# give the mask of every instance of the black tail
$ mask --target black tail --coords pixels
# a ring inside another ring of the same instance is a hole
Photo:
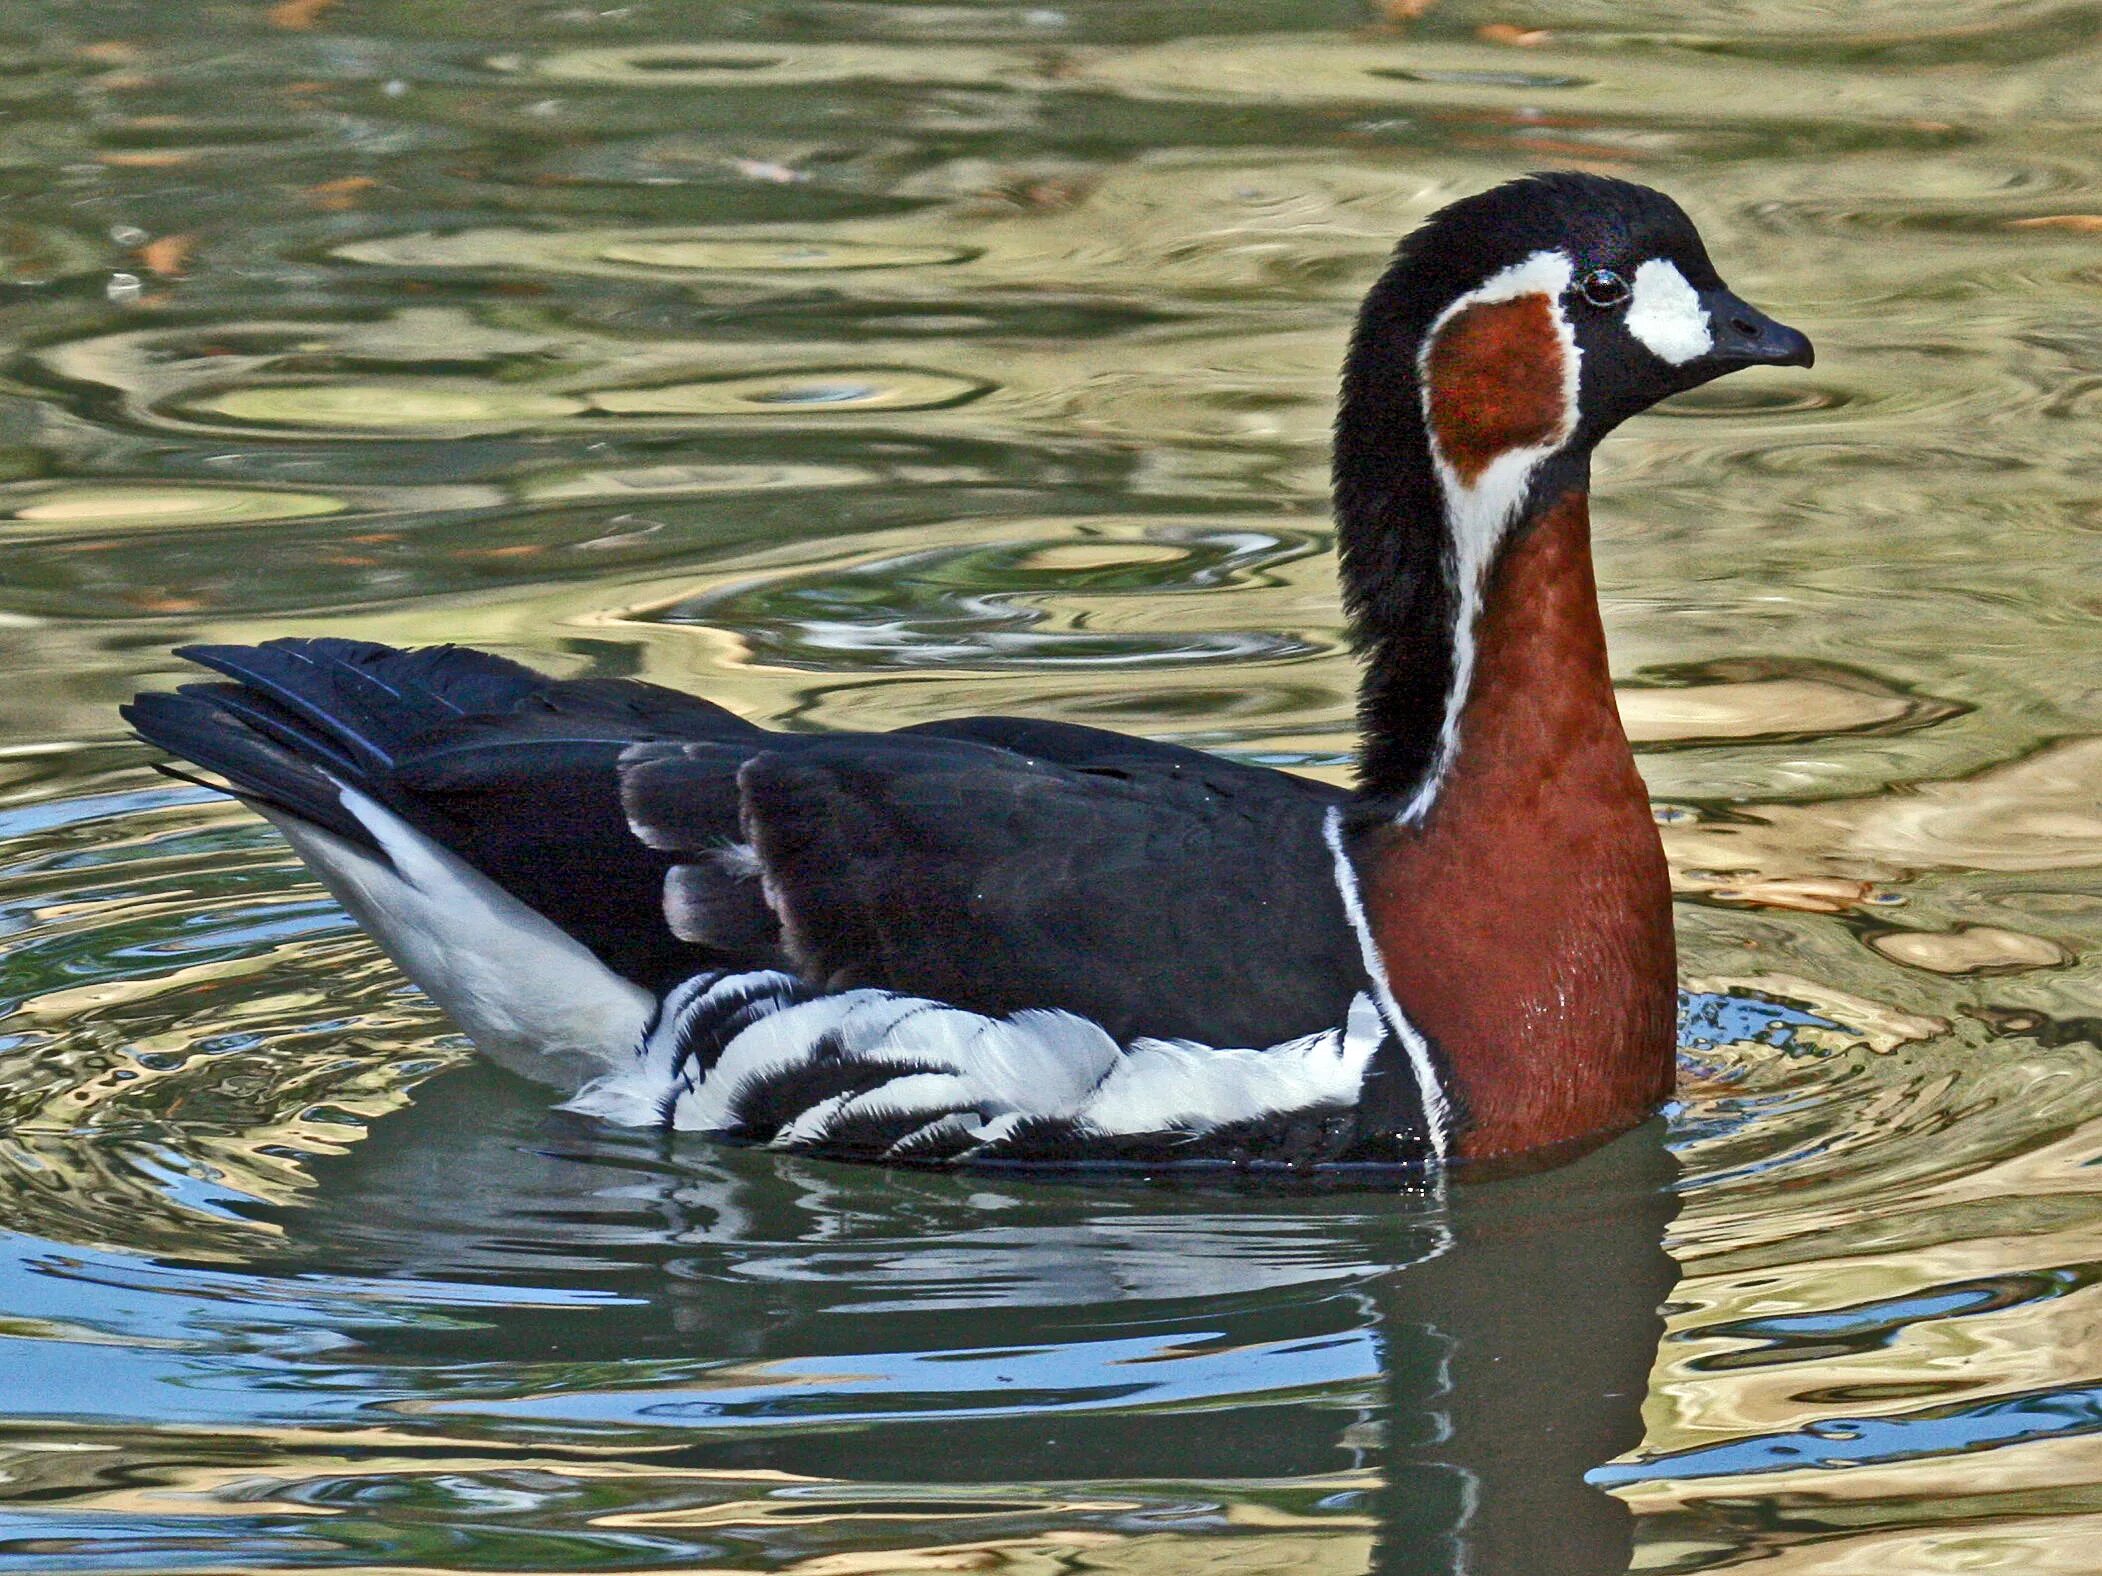
[[[633,680],[556,680],[497,656],[450,646],[408,650],[342,639],[282,639],[251,647],[198,645],[178,653],[229,679],[136,698],[122,713],[143,738],[224,778],[237,796],[380,852],[373,836],[342,800],[346,788],[370,798],[537,910],[633,981],[652,986],[690,974],[706,956],[671,933],[663,917],[663,877],[674,859],[639,842],[622,811],[619,780],[621,752],[644,740],[711,740],[727,749],[722,789],[705,810],[725,843],[736,837],[736,761],[770,736],[713,703]]]
[[[258,806],[289,814],[364,846],[373,847],[369,835],[343,807],[337,783],[239,718],[234,711],[217,703],[216,690],[232,691],[232,686],[191,685],[176,693],[144,693],[120,708],[120,714],[145,741],[223,777],[238,796]],[[167,775],[213,787],[220,787],[173,765],[156,764]]]
[[[406,652],[377,644],[336,639],[282,639],[254,647],[200,646],[181,648],[179,654],[235,682],[185,685],[175,693],[140,695],[120,712],[145,740],[224,777],[239,795],[370,846],[368,833],[341,805],[338,785],[352,786],[389,802],[388,782],[406,746],[433,728],[477,713],[504,712],[551,681],[505,659],[449,646]]]

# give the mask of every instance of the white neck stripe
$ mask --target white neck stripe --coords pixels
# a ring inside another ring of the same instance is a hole
[[[1504,270],[1444,308],[1425,335],[1418,356],[1422,411],[1433,466],[1443,495],[1451,547],[1448,567],[1457,599],[1453,631],[1453,671],[1435,753],[1424,781],[1397,818],[1404,824],[1419,824],[1433,805],[1458,752],[1460,721],[1471,685],[1476,656],[1475,634],[1487,572],[1505,535],[1526,500],[1535,470],[1566,443],[1576,427],[1581,353],[1560,302],[1573,280],[1573,263],[1560,251],[1541,251]],[[1542,444],[1506,451],[1483,468],[1470,484],[1462,480],[1441,450],[1433,416],[1427,364],[1431,348],[1444,325],[1467,308],[1515,299],[1531,293],[1547,297],[1550,320],[1561,345],[1564,410],[1553,434]]]
[[[1358,881],[1343,839],[1341,808],[1331,805],[1323,820],[1323,838],[1333,857],[1335,878],[1349,923],[1357,940],[1374,999],[1387,1026],[1404,1048],[1408,1058],[1434,1157],[1441,1167],[1447,1162],[1452,1114],[1450,1104],[1439,1079],[1427,1043],[1406,1016],[1394,996],[1376,940],[1373,935],[1362,902]]]

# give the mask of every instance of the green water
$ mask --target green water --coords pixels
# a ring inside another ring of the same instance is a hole
[[[616,6],[413,0],[0,3],[0,1517],[0,1571],[1476,1572],[2089,1572],[2102,1533],[2102,149],[2102,7],[2076,4],[1532,4],[1078,3],[805,0]],[[1571,164],[1665,185],[1694,212],[1732,285],[1818,341],[1817,369],[1737,377],[1633,424],[1598,461],[1599,570],[1615,664],[1674,864],[1688,1005],[1681,1097],[1664,1121],[1567,1172],[1425,1199],[1042,1186],[840,1169],[591,1126],[473,1058],[251,816],[153,773],[112,712],[182,642],[308,632],[477,642],[567,673],[635,674],[707,692],[774,726],[877,726],[997,710],[1107,724],[1332,776],[1347,770],[1352,669],[1337,622],[1324,489],[1334,370],[1355,300],[1395,237],[1441,201],[1529,168]]]

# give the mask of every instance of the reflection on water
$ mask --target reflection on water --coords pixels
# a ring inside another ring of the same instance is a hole
[[[593,1128],[546,1112],[541,1091],[469,1066],[331,1156],[308,1155],[313,1195],[265,1204],[139,1177],[231,1263],[76,1246],[16,1268],[0,1389],[14,1462],[65,1517],[33,1536],[47,1555],[78,1556],[174,1520],[195,1545],[229,1539],[394,1554],[441,1507],[499,1558],[507,1522],[570,1545],[578,1565],[652,1543],[663,1564],[740,1553],[785,1562],[885,1548],[1087,1550],[1114,1562],[1399,1571],[1510,1568],[1505,1552],[1559,1546],[1570,1572],[1623,1570],[1631,1538],[1625,1509],[1585,1484],[1587,1470],[1641,1439],[1640,1405],[1674,1269],[1659,1240],[1673,1206],[1660,1123],[1560,1177],[1466,1191],[1455,1200],[1088,1189],[909,1174],[872,1187],[856,1173]],[[163,1391],[161,1439],[128,1438],[122,1425]],[[69,1449],[40,1454],[58,1412]],[[80,1343],[94,1345],[92,1369],[68,1373]]]
[[[0,1571],[605,1569],[1458,1572],[2087,1570],[2098,1535],[2102,830],[2096,415],[2102,412],[2102,26],[2083,4],[1692,7],[1680,0],[1006,5],[885,0],[665,8],[331,0],[64,9],[1,0],[0,663]],[[1337,778],[1347,771],[1353,674],[1336,613],[1324,484],[1334,371],[1354,300],[1397,234],[1446,198],[1525,168],[1573,164],[1651,179],[1683,196],[1745,293],[1816,334],[1821,364],[1693,394],[1609,442],[1599,462],[1600,575],[1623,698],[1674,866],[1686,982],[1680,1099],[1664,1121],[1568,1170],[1430,1197],[1245,1194],[867,1174],[588,1127],[480,1065],[250,816],[151,773],[112,710],[181,641],[313,632],[485,643],[563,671],[648,675],[779,726],[885,726],[998,709],[1118,726]]]

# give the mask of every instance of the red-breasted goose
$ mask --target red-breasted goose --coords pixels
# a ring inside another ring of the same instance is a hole
[[[1345,599],[1364,658],[1360,778],[1354,793],[1172,745],[1064,724],[992,716],[870,734],[774,734],[703,700],[633,681],[553,680],[490,654],[316,639],[184,651],[226,680],[138,698],[125,713],[144,738],[215,772],[277,827],[345,906],[487,1053],[576,1090],[580,1109],[788,1149],[904,1164],[1437,1165],[1571,1149],[1637,1123],[1669,1092],[1674,1068],[1675,960],[1666,865],[1611,691],[1588,545],[1588,456],[1604,433],[1660,399],[1747,365],[1810,365],[1811,344],[1727,291],[1682,209],[1657,191],[1592,175],[1531,176],[1449,205],[1407,238],[1363,305],[1345,367],[1334,471]]]

